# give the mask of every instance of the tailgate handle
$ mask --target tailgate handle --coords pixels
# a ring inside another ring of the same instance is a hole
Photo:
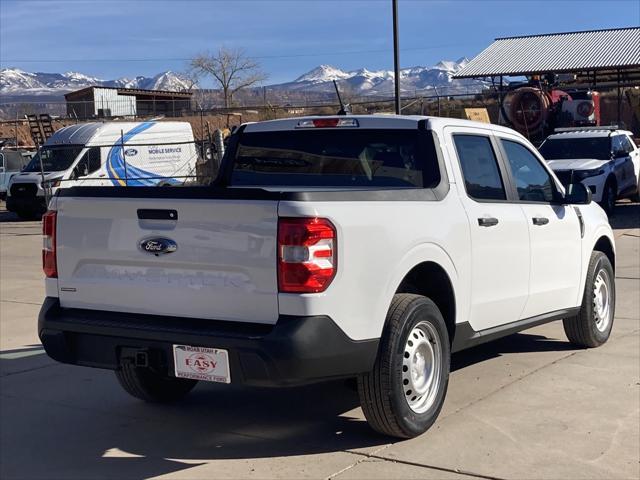
[[[178,214],[177,210],[169,209],[138,209],[137,212],[138,219],[143,220],[169,220],[178,221]]]

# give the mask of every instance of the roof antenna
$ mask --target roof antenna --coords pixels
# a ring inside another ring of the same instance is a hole
[[[338,86],[336,81],[334,78],[333,83],[336,91],[337,97],[341,107],[337,114],[338,115],[348,115],[352,113],[352,112],[350,104],[344,104],[342,100]]]

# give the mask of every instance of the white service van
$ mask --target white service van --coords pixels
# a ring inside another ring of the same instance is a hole
[[[92,122],[65,127],[55,132],[21,173],[13,177],[8,187],[7,200],[7,209],[25,218],[38,216],[46,210],[45,188],[49,188],[51,196],[60,188],[79,186],[159,186],[180,184],[195,173],[197,154],[191,125],[186,122]]]

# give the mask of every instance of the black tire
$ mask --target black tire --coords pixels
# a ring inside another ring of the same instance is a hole
[[[613,268],[607,256],[603,252],[593,251],[591,256],[588,268],[581,308],[577,315],[563,320],[563,324],[566,335],[570,342],[577,346],[593,348],[604,344],[609,338],[614,321],[615,311],[615,280]],[[598,328],[598,320],[596,302],[596,295],[594,291],[601,270],[608,279],[607,287],[610,295],[609,300],[610,310],[607,316],[608,319],[606,325],[601,324],[601,328]]]
[[[161,375],[148,368],[137,367],[130,363],[124,363],[115,373],[120,384],[126,392],[135,397],[147,402],[160,403],[168,403],[176,401],[182,398],[192,390],[198,382],[196,380],[184,379],[180,379]]]
[[[444,403],[447,389],[450,365],[450,345],[447,327],[437,306],[428,298],[413,294],[398,294],[394,297],[387,315],[386,323],[373,371],[358,376],[358,391],[363,411],[368,422],[373,429],[383,434],[400,438],[411,438],[424,433],[435,421]],[[433,355],[441,360],[433,371],[437,373],[432,393],[421,395],[433,399],[425,405],[426,409],[418,413],[409,406],[409,401],[417,398],[409,396],[405,386],[407,371],[405,362],[405,349],[416,326],[428,327],[430,337],[423,336],[439,353]],[[439,341],[439,350],[434,347]]]
[[[632,195],[630,197],[631,201],[636,203],[640,202],[640,175],[639,178],[637,180],[637,187],[636,192]]]
[[[606,181],[602,194],[602,198],[600,204],[610,218],[614,215],[617,196],[617,187],[615,181],[610,178]]]

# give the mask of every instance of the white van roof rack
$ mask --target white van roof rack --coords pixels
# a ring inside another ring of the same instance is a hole
[[[606,126],[595,126],[573,127],[555,128],[554,133],[570,132],[587,131],[612,131],[619,130],[621,127],[618,125],[608,125]]]

